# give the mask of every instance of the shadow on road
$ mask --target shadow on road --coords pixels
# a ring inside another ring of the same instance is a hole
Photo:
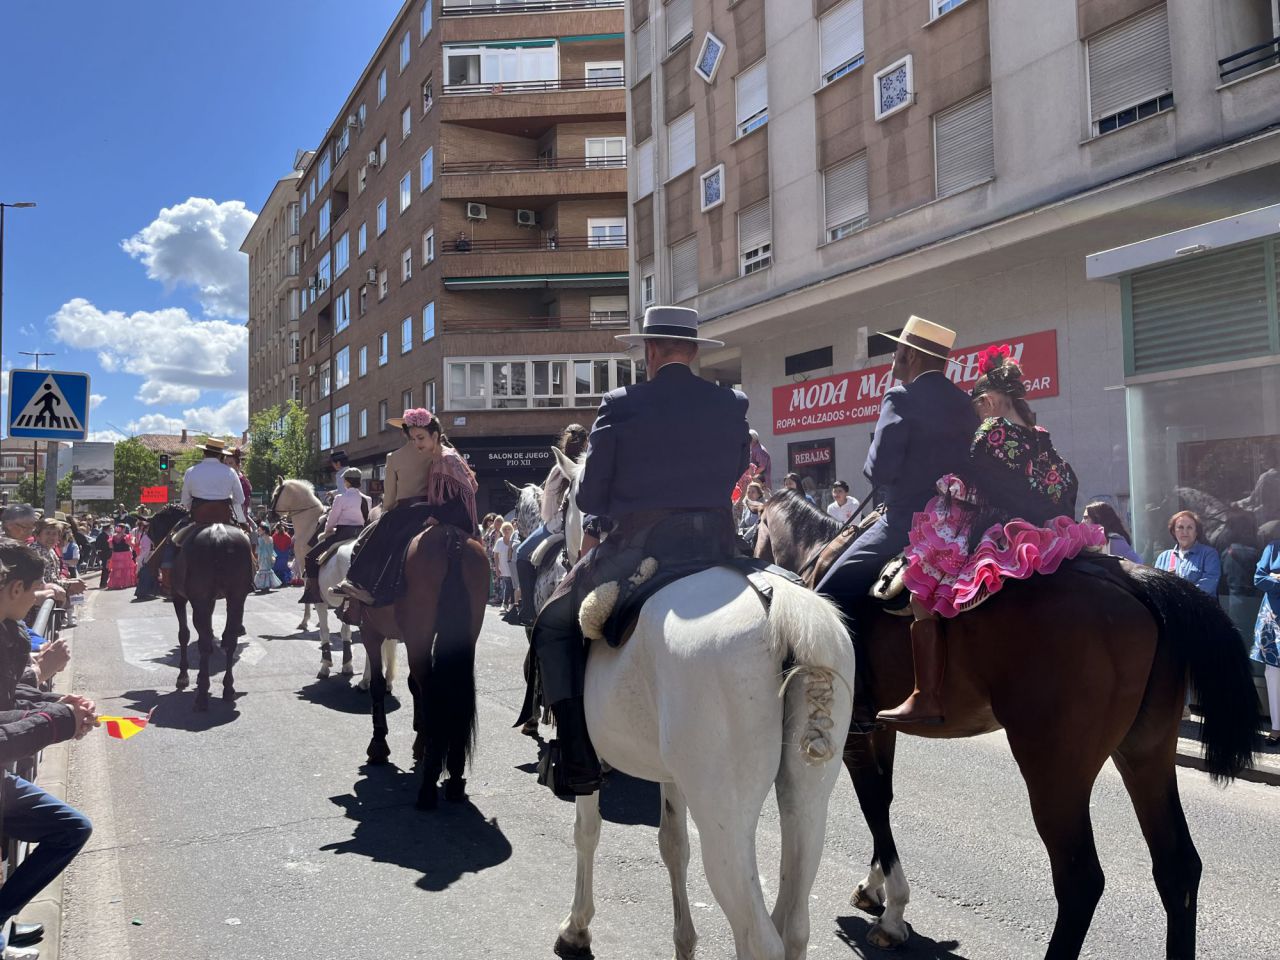
[[[347,678],[335,674],[325,679],[317,679],[297,691],[297,699],[339,712],[362,715],[371,715],[371,704],[369,692],[360,690],[355,682],[359,677]],[[389,693],[385,701],[386,712],[389,714],[400,709],[400,701],[394,693]]]
[[[623,825],[647,825],[655,828],[659,825],[661,800],[659,787],[657,783],[631,777],[619,771],[614,770],[608,774],[601,795],[601,817],[607,822]],[[538,770],[538,761],[534,760],[527,763],[516,765],[514,769],[537,776]],[[549,800],[554,796],[544,787],[538,787]],[[573,797],[554,797],[566,803],[574,803]],[[540,738],[537,742],[540,754],[547,746]]]
[[[870,946],[866,941],[866,936],[874,921],[859,915],[836,917],[837,930],[835,937],[848,946],[856,957],[878,960],[890,954],[899,958],[917,958],[921,960],[968,960],[965,955],[955,952],[960,943],[954,940],[936,941],[920,934],[913,929],[907,943],[892,952]]]
[[[352,794],[330,798],[356,824],[351,839],[322,847],[322,851],[363,856],[375,862],[392,864],[420,874],[415,884],[423,890],[442,891],[467,874],[477,873],[505,862],[512,854],[512,846],[494,819],[488,819],[469,801],[459,804],[444,802],[433,812],[418,812],[414,807],[421,775],[389,765],[363,767],[364,778],[355,783]]]
[[[234,701],[227,702],[222,698],[220,681],[211,684],[209,711],[204,713],[194,712],[194,690],[195,676],[192,672],[192,687],[184,691],[135,690],[124,693],[118,698],[129,701],[120,711],[127,715],[145,715],[154,708],[150,726],[192,732],[202,732],[234,722],[240,715]],[[100,704],[98,709],[104,713],[111,712]],[[243,697],[245,693],[239,692],[236,699]]]

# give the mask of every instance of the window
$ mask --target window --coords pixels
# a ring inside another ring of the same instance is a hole
[[[351,124],[345,122],[342,126],[342,131],[337,142],[334,147],[335,159],[341,159],[346,153],[350,147],[351,131]]]
[[[329,180],[331,173],[331,157],[327,144],[321,151],[318,164],[317,175],[317,186],[322,188]]]
[[[667,50],[672,51],[692,35],[693,25],[692,0],[669,0],[665,6]]]
[[[290,363],[295,364],[299,363],[301,359],[301,342],[299,334],[296,332],[290,333]]]
[[[378,272],[378,298],[380,301],[388,295],[389,289],[389,283],[388,272],[385,268]]]
[[[422,99],[422,107],[424,115],[430,110],[433,104],[433,76],[429,75],[425,81],[424,80],[421,87]]]
[[[339,390],[349,385],[350,381],[350,347],[342,347],[335,355],[335,370],[334,391]]]
[[[385,198],[380,200],[377,206],[376,223],[376,233],[379,237],[386,231],[387,225],[387,202]]]
[[[409,410],[413,407],[413,392],[412,387],[402,391],[401,402],[401,408],[402,412]]]
[[[399,211],[402,215],[411,203],[411,172],[407,172],[400,180],[399,189]]]
[[[694,110],[690,111],[668,124],[668,147],[667,178],[670,179],[692,168],[695,161],[695,139]]]
[[[402,74],[410,62],[411,42],[411,32],[407,31],[401,40],[399,54],[399,70]]]
[[[359,168],[357,178],[357,191],[358,195],[363,193],[367,186],[368,180],[368,172],[369,168],[367,164],[362,164]]]
[[[628,318],[628,301],[626,295],[609,295],[607,296],[591,296],[589,303],[589,317],[592,325],[608,326],[613,325],[626,325]]]
[[[413,263],[412,248],[405,248],[401,255],[402,278],[402,283],[406,282],[412,278]]]
[[[864,152],[852,158],[834,165],[823,172],[826,238],[833,241],[847,236],[866,223],[869,207],[867,172],[867,156]]]
[[[1101,135],[1173,107],[1172,70],[1167,9],[1164,3],[1093,37],[1087,43],[1090,112],[1094,134]]]
[[[350,255],[349,232],[344,231],[338,239],[335,245],[335,277],[340,276],[349,266]]]
[[[426,39],[432,27],[432,5],[435,0],[425,0],[421,11],[420,20],[420,41]]]
[[[820,59],[823,85],[831,83],[862,65],[864,58],[863,0],[847,0],[847,2],[827,12],[820,18]]]
[[[332,391],[332,378],[330,362],[326,360],[320,367],[319,374],[319,388],[321,398],[328,397]]]
[[[765,269],[771,265],[771,208],[767,199],[743,210],[738,214],[739,246],[741,274],[743,276]]]
[[[364,316],[367,312],[368,302],[368,283],[361,285],[359,289],[359,297],[358,304],[360,316]]]
[[[433,301],[426,304],[423,309],[422,316],[422,339],[425,343],[435,337],[436,330],[435,305]]]
[[[361,103],[358,108],[357,113],[358,126],[362,131],[366,125],[367,115],[367,107],[365,103]]]
[[[627,243],[626,218],[588,218],[588,248],[612,248],[625,247]]]
[[[331,282],[331,254],[325,253],[319,261],[317,269],[315,289],[316,294],[321,293],[329,287]]]
[[[500,84],[504,82],[517,82],[559,79],[558,47],[554,40],[536,40],[487,45],[477,44],[446,46],[444,50],[446,75],[445,88]]]
[[[401,120],[401,137],[402,141],[408,138],[411,132],[412,123],[411,116],[411,111],[409,107],[405,107],[402,111]]]
[[[894,63],[876,72],[873,81],[875,120],[880,121],[907,108],[914,102],[915,96],[913,73],[913,57],[909,54]]]
[[[413,346],[412,317],[407,317],[402,320],[401,327],[401,344],[400,351],[402,355],[411,351]]]
[[[292,375],[290,379],[289,397],[296,402],[302,403],[303,399],[300,378],[296,375]]]
[[[378,141],[377,151],[379,160],[379,167],[385,166],[387,159],[387,140],[385,136]]]
[[[368,423],[367,408],[362,408],[359,413],[358,424],[358,437],[363,438],[367,436],[368,432]]]
[[[379,106],[386,98],[387,94],[387,71],[384,67],[379,74],[377,84],[377,102]]]
[[[320,209],[318,226],[319,234],[319,238],[322,239],[328,235],[331,225],[331,200],[326,198]]]
[[[669,246],[670,270],[672,281],[672,300],[677,303],[696,295],[698,291],[698,264],[696,236],[692,236]]]
[[[650,138],[636,148],[637,188],[637,197],[647,196],[654,191],[654,140]]]
[[[367,249],[367,223],[362,222],[358,228],[357,245],[357,256],[363,255]]]
[[[422,261],[424,266],[432,263],[435,258],[435,244],[434,229],[430,228],[423,233],[422,248]]]
[[[351,314],[350,309],[350,289],[345,289],[334,299],[334,332],[339,333],[350,325]]]
[[[386,400],[380,400],[378,406],[379,431],[385,431],[387,427],[388,411],[388,404]]]
[[[634,77],[638,80],[650,74],[652,70],[652,34],[650,22],[646,21],[643,25],[636,30],[634,36],[634,58],[633,71]]]
[[[429,147],[420,159],[420,191],[424,191],[430,186],[433,181],[434,172],[433,155],[433,148]]]
[[[437,409],[436,380],[428,380],[424,385],[424,406],[430,411],[434,413]]]
[[[767,62],[762,60],[737,76],[735,80],[737,132],[739,136],[745,135],[765,125],[768,121],[767,92]]]
[[[332,446],[331,435],[331,419],[330,414],[326,412],[320,415],[319,420],[318,441],[318,445],[321,450],[328,450]]]
[[[597,87],[614,87],[622,85],[624,78],[624,64],[620,61],[606,61],[604,62],[586,62],[585,67],[586,86],[590,88]]]
[[[626,166],[626,141],[624,137],[609,137],[607,138],[587,138],[585,142],[585,151],[586,163],[587,167],[602,166]]]
[[[705,212],[723,203],[724,197],[724,183],[725,169],[724,164],[720,164],[700,176],[700,210]]]
[[[358,353],[357,366],[357,373],[358,377],[363,377],[367,375],[368,369],[368,350],[367,346],[361,346]]]
[[[641,279],[640,284],[640,296],[642,308],[646,308],[656,303],[656,286],[653,261],[649,259],[640,264]]]
[[[703,43],[694,66],[694,70],[706,83],[711,83],[718,69],[726,44],[713,34],[709,32],[705,35]]]
[[[941,198],[992,178],[995,173],[991,90],[982,93],[935,115],[934,122],[936,181],[937,196]]]
[[[382,366],[389,362],[389,337],[388,333],[384,332],[379,337],[379,346],[378,365]]]
[[[605,393],[618,387],[629,386],[644,379],[642,373],[630,359],[611,356],[559,357],[511,360],[461,359],[446,362],[446,409],[458,410],[596,407]]]
[[[932,15],[934,19],[963,4],[966,0],[931,0],[932,8]]]

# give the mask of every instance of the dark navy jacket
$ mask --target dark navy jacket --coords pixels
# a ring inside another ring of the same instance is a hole
[[[732,489],[748,466],[750,441],[747,419],[748,400],[742,392],[718,386],[697,376],[685,364],[675,363],[664,365],[649,381],[609,392],[603,400],[590,435],[589,451],[576,499],[583,512],[618,519],[633,512],[661,509],[709,509],[730,507]]]
[[[961,473],[968,463],[970,446],[979,423],[969,396],[940,372],[926,372],[909,384],[896,386],[886,392],[863,472],[877,492],[877,501],[887,505],[887,522],[891,528],[909,528],[913,513],[921,511],[935,493],[938,479],[948,473]]]

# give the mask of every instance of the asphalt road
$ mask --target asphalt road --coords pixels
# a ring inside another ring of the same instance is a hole
[[[157,602],[130,604],[128,593],[94,593],[75,636],[74,689],[98,699],[101,712],[155,712],[153,727],[127,742],[95,734],[71,748],[70,799],[94,820],[95,836],[68,873],[61,956],[73,960],[444,958],[549,958],[557,927],[569,908],[573,886],[572,805],[552,798],[533,778],[534,743],[510,728],[522,695],[523,633],[489,613],[479,647],[480,746],[469,781],[470,803],[427,814],[413,809],[417,777],[402,767],[362,768],[370,727],[367,698],[343,677],[317,681],[317,636],[296,633],[298,590],[249,599],[235,705],[216,699],[207,715],[192,714],[192,692],[174,692],[176,630],[170,608]],[[1035,833],[1017,771],[999,734],[965,742],[936,743],[909,738],[899,747],[896,818],[899,843],[913,889],[907,916],[916,931],[902,958],[1021,960],[1042,957],[1055,913],[1046,857]],[[1206,866],[1200,899],[1200,957],[1269,960],[1280,953],[1276,820],[1278,789],[1244,782],[1222,791],[1196,770],[1178,772],[1191,826]],[[606,822],[596,869],[595,952],[601,959],[669,958],[672,954],[669,888],[656,845],[657,787],[620,777],[602,799]],[[1164,917],[1150,876],[1148,856],[1117,773],[1108,766],[1095,789],[1092,811],[1108,884],[1085,953],[1115,960],[1163,956]],[[846,905],[852,885],[863,875],[871,847],[847,780],[842,779],[832,802],[827,851],[812,897],[814,960],[888,956],[862,943],[869,919]],[[695,830],[690,886],[702,957],[732,957],[730,932],[701,875]],[[770,802],[760,826],[761,875],[768,891],[777,879],[777,822]],[[390,714],[392,762],[410,766],[410,712],[403,706]]]

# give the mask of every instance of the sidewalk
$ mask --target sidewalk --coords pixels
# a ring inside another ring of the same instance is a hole
[[[1245,770],[1238,779],[1280,787],[1280,747],[1266,747],[1260,733],[1256,746],[1255,765],[1253,769]],[[1176,762],[1180,766],[1204,770],[1202,747],[1198,739],[1199,729],[1199,721],[1193,718],[1182,722],[1181,727]]]

